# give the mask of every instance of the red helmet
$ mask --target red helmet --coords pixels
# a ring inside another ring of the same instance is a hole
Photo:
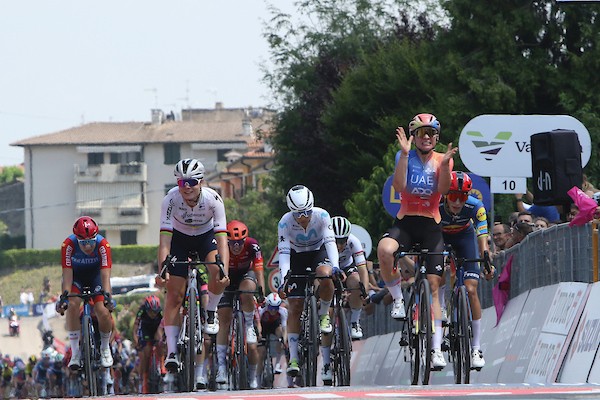
[[[452,171],[451,176],[451,182],[449,191],[468,193],[472,190],[472,181],[470,177],[465,173],[461,171]]]
[[[162,310],[160,302],[160,299],[155,295],[150,295],[145,298],[144,305],[145,309],[148,311],[160,312]]]
[[[248,229],[246,225],[242,222],[237,220],[231,220],[227,225],[227,231],[228,239],[233,240],[239,240],[244,239],[248,237]]]
[[[93,239],[98,233],[99,229],[98,225],[95,220],[88,216],[82,216],[76,220],[73,226],[73,232],[77,238],[82,240],[89,239]]]

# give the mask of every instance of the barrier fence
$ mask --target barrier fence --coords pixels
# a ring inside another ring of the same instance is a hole
[[[597,281],[599,252],[597,228],[593,222],[576,228],[564,223],[531,233],[519,244],[496,255],[493,262],[497,270],[496,277],[489,282],[481,278],[478,290],[482,308],[493,307],[492,290],[510,257],[512,256],[512,265],[510,279],[509,299],[514,298],[530,290],[563,282],[577,282],[590,283]],[[361,324],[365,337],[395,332],[400,329],[400,323],[389,317],[392,306],[386,306],[380,304],[375,307],[374,313],[368,316],[363,314]],[[446,288],[446,299],[449,299],[450,284]]]

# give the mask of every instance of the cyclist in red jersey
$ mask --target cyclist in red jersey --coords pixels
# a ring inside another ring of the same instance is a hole
[[[227,383],[226,357],[228,342],[228,334],[232,318],[233,296],[232,291],[238,290],[247,291],[256,291],[257,287],[264,288],[265,282],[263,270],[263,259],[261,250],[257,240],[249,236],[249,229],[242,221],[232,220],[227,225],[227,231],[229,250],[229,276],[231,284],[226,288],[218,306],[219,331],[217,335],[217,352],[218,360],[217,383]],[[259,358],[257,344],[257,336],[254,325],[254,320],[256,308],[253,294],[240,294],[240,302],[244,317],[246,333],[246,342],[248,346],[248,371],[249,377],[248,381],[251,389],[258,388],[256,371]]]
[[[83,216],[77,219],[73,227],[73,233],[63,241],[61,253],[62,263],[62,292],[80,293],[83,287],[90,287],[94,291],[104,291],[104,296],[100,295],[94,297],[93,310],[98,318],[100,337],[101,366],[107,368],[112,366],[113,360],[109,346],[113,323],[110,312],[114,307],[111,297],[111,288],[110,281],[112,261],[110,244],[99,232],[98,224],[90,216]],[[63,294],[56,305],[56,311],[62,314],[66,309],[67,317],[66,325],[72,352],[69,367],[75,370],[80,368],[80,349],[79,344],[81,325],[79,317],[80,306],[82,302],[78,297],[66,298]]]
[[[396,163],[393,179],[393,187],[401,196],[401,207],[391,228],[383,236],[378,245],[377,251],[382,275],[388,289],[394,300],[391,315],[395,319],[406,319],[406,312],[400,282],[400,271],[394,268],[394,254],[400,249],[407,251],[416,243],[432,252],[441,252],[444,248],[439,207],[441,196],[449,191],[454,157],[458,149],[449,144],[446,154],[435,152],[434,148],[438,142],[441,129],[441,124],[433,114],[418,114],[409,123],[409,138],[402,127],[397,128],[396,135],[400,148],[396,156]],[[431,288],[435,321],[435,332],[432,342],[432,363],[434,368],[443,368],[447,364],[441,351],[442,334],[441,310],[438,295],[443,269],[443,257],[432,255],[427,258],[427,278]],[[415,150],[410,150],[414,140]]]

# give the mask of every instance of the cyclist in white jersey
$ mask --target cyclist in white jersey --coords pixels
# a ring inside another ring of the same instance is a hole
[[[278,235],[279,265],[282,285],[279,289],[280,296],[289,299],[288,332],[288,339],[290,355],[290,360],[287,371],[288,375],[294,377],[299,373],[298,352],[298,340],[301,326],[300,319],[303,308],[304,289],[305,291],[305,279],[287,279],[288,272],[294,275],[306,275],[306,268],[310,267],[319,276],[329,276],[333,273],[339,273],[338,253],[329,213],[322,208],[314,207],[314,200],[312,192],[303,185],[296,185],[289,190],[286,197],[289,212],[283,215],[278,225]],[[331,279],[322,279],[319,284],[320,305],[318,312],[320,319],[320,331],[326,334],[332,332],[330,317],[328,313],[333,296],[334,287]],[[325,360],[330,356],[328,347],[322,355]],[[327,373],[324,366],[323,374]]]
[[[209,334],[216,334],[219,329],[218,319],[215,312],[225,287],[229,286],[229,279],[227,275],[229,260],[225,207],[219,194],[211,188],[201,186],[204,175],[204,166],[197,159],[183,159],[177,163],[174,173],[178,186],[170,190],[162,201],[160,227],[160,239],[158,251],[158,259],[159,271],[168,254],[173,255],[180,261],[187,260],[190,252],[196,251],[200,260],[216,261],[216,254],[220,255],[226,275],[223,279],[219,279],[219,268],[213,264],[208,265],[209,275],[209,298],[207,306],[208,318],[204,331]],[[187,275],[187,265],[178,265],[169,269],[164,280],[159,274],[155,279],[158,287],[166,286],[167,292],[164,312],[165,330],[168,356],[165,360],[165,367],[174,372],[179,366],[179,361],[176,344],[181,322],[179,310],[185,294]],[[197,372],[196,380],[200,379]]]
[[[363,333],[360,324],[360,317],[363,304],[359,287],[362,282],[364,289],[368,288],[369,278],[364,250],[362,244],[358,238],[351,233],[351,224],[349,220],[341,216],[332,217],[332,223],[339,255],[339,265],[346,277],[344,284],[346,288],[351,290],[348,298],[351,311],[350,319],[352,339],[362,339]]]

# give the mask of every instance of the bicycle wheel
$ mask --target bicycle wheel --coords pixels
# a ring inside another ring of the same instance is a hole
[[[269,389],[273,388],[274,378],[274,372],[271,353],[270,349],[271,345],[271,340],[267,339],[265,342],[265,355],[263,363],[262,380],[262,388]]]
[[[307,317],[308,327],[308,343],[306,364],[306,386],[316,386],[317,382],[317,361],[319,350],[319,344],[320,332],[319,319],[317,311],[317,302],[316,297],[312,296],[309,300],[308,319]]]
[[[336,351],[339,364],[336,368],[335,374],[338,378],[336,385],[339,386],[350,386],[350,369],[351,347],[351,341],[349,335],[349,329],[347,321],[346,314],[340,305],[338,304],[336,334],[339,340]]]
[[[196,317],[197,311],[197,294],[194,290],[190,290],[188,298],[187,320],[187,324],[186,328],[188,337],[187,346],[185,350],[184,364],[183,366],[187,391],[195,391],[195,367],[196,345],[196,325],[197,321]]]
[[[96,366],[92,363],[95,363],[93,336],[92,318],[88,315],[84,315],[82,319],[83,333],[83,353],[84,371],[88,385],[90,396],[98,396]]]
[[[217,386],[216,378],[218,367],[218,363],[216,345],[216,335],[210,335],[210,344],[209,349],[210,355],[208,389],[210,391],[217,391]]]
[[[148,387],[149,393],[155,394],[160,393],[159,387],[160,383],[160,377],[161,379],[160,371],[159,362],[157,358],[156,352],[153,346],[150,354],[151,360],[148,378]]]
[[[419,320],[419,312],[416,301],[416,295],[414,286],[411,287],[407,311],[407,321],[404,325],[408,342],[407,348],[408,352],[408,360],[410,363],[410,367],[411,385],[417,385],[419,381],[418,342],[418,336],[417,332]]]
[[[415,355],[418,361],[418,383],[426,386],[429,382],[431,367],[432,333],[432,321],[431,294],[429,284],[426,279],[422,279],[419,284],[418,293],[419,294],[417,334],[417,347]]]
[[[456,339],[455,370],[455,383],[462,383],[466,384],[470,383],[471,357],[470,353],[471,345],[471,338],[468,300],[465,285],[458,288],[456,308],[457,317],[456,326]]]

